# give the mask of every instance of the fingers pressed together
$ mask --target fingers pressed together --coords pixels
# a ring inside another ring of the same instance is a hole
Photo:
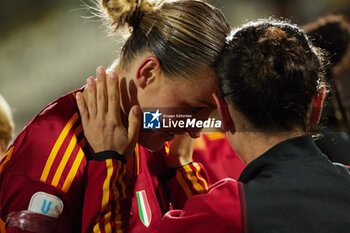
[[[140,116],[141,109],[136,105],[131,108],[128,119],[128,130],[123,126],[121,118],[120,101],[120,93],[117,73],[113,71],[106,75],[106,71],[102,66],[96,69],[96,81],[94,77],[89,77],[87,80],[87,85],[84,91],[84,95],[80,91],[76,95],[77,103],[79,110],[84,131],[85,136],[95,152],[106,150],[114,150],[128,158],[133,151],[138,138],[141,123]]]

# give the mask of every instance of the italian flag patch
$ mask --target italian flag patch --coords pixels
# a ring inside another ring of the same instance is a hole
[[[150,207],[148,202],[147,197],[145,190],[140,190],[142,191],[137,191],[136,194],[138,202],[139,216],[143,224],[147,227],[150,225],[152,216],[151,213]]]

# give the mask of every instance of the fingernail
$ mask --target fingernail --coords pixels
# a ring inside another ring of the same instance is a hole
[[[92,78],[91,77],[87,79],[87,83],[88,85],[92,85],[93,83],[92,82]]]
[[[140,110],[139,106],[137,106],[133,108],[133,112],[135,116],[139,116],[140,114]]]
[[[111,72],[110,74],[110,78],[113,80],[116,79],[117,76],[115,72]]]
[[[97,72],[99,76],[103,76],[104,74],[104,67],[100,66],[97,70]]]
[[[81,93],[79,92],[77,93],[76,94],[76,98],[79,102],[81,99]]]

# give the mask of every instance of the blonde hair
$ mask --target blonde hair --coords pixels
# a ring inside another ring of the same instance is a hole
[[[13,133],[14,125],[10,108],[8,104],[4,98],[0,94],[0,140],[4,140],[4,141],[6,144],[7,145],[11,140],[13,136]]]
[[[208,66],[213,67],[214,62],[216,61],[224,45],[226,36],[230,30],[230,26],[221,12],[213,6],[197,0],[94,0],[100,15],[106,20],[112,33],[114,33],[123,28],[128,28],[130,33],[122,49],[120,58],[121,64],[127,64],[137,55],[145,51],[150,51],[159,59],[163,72],[172,77],[179,75],[186,78],[193,78],[200,72],[202,68]]]

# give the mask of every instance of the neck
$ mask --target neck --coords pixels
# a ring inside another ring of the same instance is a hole
[[[238,154],[245,163],[248,164],[259,157],[267,151],[279,143],[288,139],[295,137],[301,136],[305,133],[301,132],[289,132],[267,133],[263,133],[241,132],[237,132],[233,135],[228,136],[233,147]]]

